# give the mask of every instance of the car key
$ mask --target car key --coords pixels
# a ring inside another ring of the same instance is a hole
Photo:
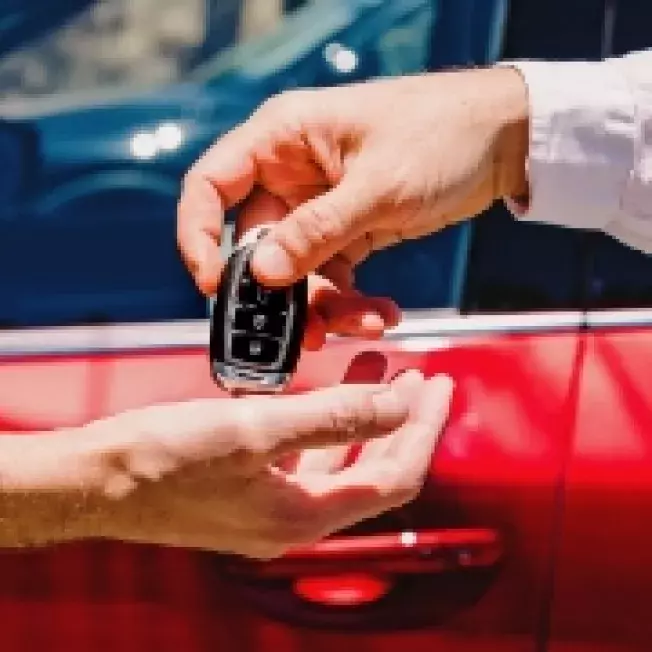
[[[307,320],[308,298],[307,282],[305,278],[286,288],[265,288],[255,279],[251,270],[251,259],[255,248],[267,229],[261,228],[255,238],[247,237],[229,253],[218,290],[212,302],[210,320],[210,340],[209,351],[211,372],[215,381],[226,390],[234,394],[278,392],[285,388],[296,370]],[[232,247],[232,238],[226,238]]]

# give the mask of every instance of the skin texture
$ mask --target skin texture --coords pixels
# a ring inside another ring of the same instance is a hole
[[[326,89],[291,91],[270,99],[245,122],[217,141],[187,173],[178,207],[178,245],[201,291],[214,293],[222,267],[218,247],[224,211],[238,205],[241,229],[263,222],[275,223],[254,257],[254,270],[260,281],[270,286],[286,285],[308,274],[313,288],[310,334],[305,346],[318,348],[325,332],[376,338],[398,321],[398,310],[390,300],[364,297],[353,289],[353,267],[373,252],[403,240],[420,237],[477,214],[504,195],[524,195],[527,191],[525,173],[528,133],[528,102],[525,84],[517,70],[505,67],[394,78]]]
[[[42,546],[75,539],[102,538],[151,543],[232,553],[263,559],[275,557],[295,546],[312,543],[325,535],[413,499],[420,490],[448,414],[452,383],[446,376],[425,381],[418,372],[407,372],[389,384],[343,385],[298,396],[205,400],[149,407],[100,420],[78,430],[29,435],[0,436],[0,547]],[[361,448],[353,464],[345,465],[353,442]]]

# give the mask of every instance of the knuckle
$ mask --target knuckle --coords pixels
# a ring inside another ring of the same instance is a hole
[[[305,243],[308,247],[321,245],[333,241],[341,235],[342,225],[342,218],[341,213],[327,195],[319,199],[304,205],[296,217]]]
[[[363,435],[375,429],[377,420],[372,391],[355,395],[344,395],[332,406],[327,423],[330,430],[347,434],[356,434]]]
[[[281,120],[286,121],[289,115],[293,113],[300,104],[302,100],[302,91],[296,90],[286,90],[271,96],[262,103],[257,111],[258,116],[267,119]]]

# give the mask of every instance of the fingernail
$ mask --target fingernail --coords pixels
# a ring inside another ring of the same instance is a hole
[[[440,374],[435,376],[428,381],[429,386],[433,392],[436,391],[443,394],[448,394],[452,393],[454,387],[454,383],[453,378],[445,374]]]
[[[418,409],[418,403],[414,403],[419,400],[423,394],[424,380],[422,373],[418,370],[414,369],[409,369],[401,373],[391,380],[391,385],[395,391],[403,397],[411,407],[411,409]]]
[[[254,254],[253,263],[255,272],[261,273],[265,280],[273,280],[284,281],[292,278],[295,270],[291,260],[287,253],[281,246],[274,242],[263,241],[257,248]]]
[[[425,379],[421,371],[417,369],[406,369],[401,371],[392,378],[392,383],[400,382],[401,384],[408,383],[414,384],[416,383],[420,383]]]
[[[453,392],[454,384],[453,379],[447,375],[441,374],[429,379],[426,384],[426,391],[422,394],[418,412],[423,415],[426,419],[431,417],[433,413],[433,408],[435,408],[443,403],[449,405],[451,401]]]
[[[426,384],[426,390],[422,392],[416,412],[417,418],[423,424],[436,425],[441,428],[448,418],[452,402],[452,397],[454,385],[452,378],[446,375],[442,374],[429,379]],[[439,432],[437,437],[433,442],[433,446],[441,433]],[[428,430],[427,428],[424,432],[424,436]],[[428,436],[433,436],[431,431]]]

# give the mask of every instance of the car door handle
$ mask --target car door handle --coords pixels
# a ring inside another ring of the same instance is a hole
[[[502,541],[497,531],[490,529],[447,529],[443,530],[411,530],[362,536],[347,536],[327,538],[311,546],[298,548],[274,560],[262,561],[237,558],[226,563],[229,574],[246,579],[287,579],[296,580],[302,577],[344,575],[352,572],[386,577],[399,575],[444,573],[456,570],[486,568],[493,566],[500,560],[503,550]]]

